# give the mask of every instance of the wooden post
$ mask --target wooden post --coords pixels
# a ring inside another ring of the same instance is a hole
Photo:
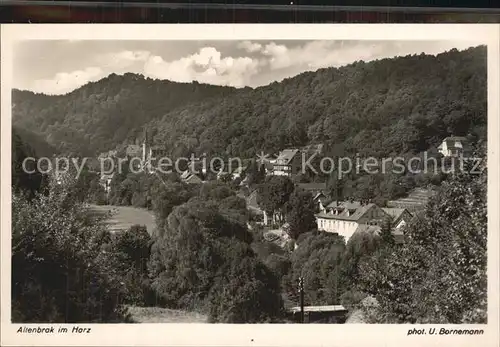
[[[300,322],[303,323],[304,323],[304,290],[303,281],[303,277],[299,277],[299,284],[300,302],[300,311],[301,309],[300,318]]]

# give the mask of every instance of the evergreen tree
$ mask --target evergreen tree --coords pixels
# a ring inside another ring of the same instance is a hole
[[[385,218],[382,224],[380,232],[380,236],[382,244],[383,245],[387,247],[391,247],[394,246],[395,242],[395,238],[393,233],[392,222],[391,218],[387,217],[389,218]]]

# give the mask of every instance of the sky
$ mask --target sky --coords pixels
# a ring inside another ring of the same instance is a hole
[[[157,41],[48,40],[46,41],[21,41],[16,44],[14,53],[13,76],[13,84],[14,88],[48,94],[64,94],[72,91],[87,83],[101,79],[112,73],[121,74],[128,72],[137,73],[153,79],[165,79],[178,82],[193,82],[240,87],[257,87],[320,68],[343,66],[359,60],[367,61],[411,54],[437,54],[455,48],[460,50],[479,45],[475,42],[459,41],[317,41]]]

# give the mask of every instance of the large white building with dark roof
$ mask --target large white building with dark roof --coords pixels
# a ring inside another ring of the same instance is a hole
[[[343,202],[333,201],[325,206],[320,202],[320,212],[316,214],[317,226],[319,230],[336,233],[342,236],[347,240],[358,230],[364,230],[371,226],[380,230],[380,227],[386,219],[390,219],[393,224],[394,232],[398,234],[402,226],[406,225],[413,216],[405,209],[393,209],[389,208],[383,209],[373,203],[364,203],[357,201],[351,201]]]

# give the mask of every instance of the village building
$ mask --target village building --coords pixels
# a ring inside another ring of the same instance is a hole
[[[387,202],[387,207],[405,209],[412,213],[419,211],[425,208],[426,205],[431,197],[436,194],[435,190],[423,188],[416,188],[409,193],[407,197],[401,198],[397,200],[391,200]]]
[[[241,181],[239,185],[241,187],[243,187],[248,186],[249,178],[249,177],[247,174]]]
[[[291,148],[282,150],[274,162],[272,162],[273,167],[272,170],[272,174],[274,175],[291,177],[299,173],[302,169],[302,164],[312,156],[315,155],[322,154],[324,149],[323,144],[313,144],[298,148]]]
[[[410,221],[413,216],[408,210],[399,208],[381,208],[375,204],[356,201],[352,201],[344,202],[334,201],[324,206],[322,202],[318,201],[320,211],[316,216],[318,229],[324,231],[337,233],[348,240],[356,231],[366,230],[370,228],[374,229],[378,232],[384,221],[389,218],[391,220],[393,233],[400,239],[402,236],[402,228]]]
[[[275,162],[273,166],[273,175],[280,176],[285,176],[290,177],[299,173],[301,168],[301,157],[299,149],[285,149],[279,153],[278,157]]]
[[[413,216],[407,209],[403,208],[382,208],[382,210],[388,214],[392,218],[391,220],[392,226],[395,230],[399,230],[409,223],[409,222],[413,217]]]
[[[153,145],[155,146],[150,146],[148,150],[148,158],[151,160],[155,160],[153,161],[157,164],[159,160],[166,156],[167,154],[165,147],[158,145]]]
[[[181,177],[180,177],[183,182],[189,184],[198,184],[203,183],[203,180],[197,175],[188,170],[185,170],[181,175]]]
[[[451,136],[444,139],[440,145],[438,146],[438,150],[443,156],[448,157],[454,157],[467,156],[471,154],[471,150],[470,145],[465,137]]]
[[[225,178],[231,174],[222,168],[221,167],[217,173],[216,178],[217,176],[217,180],[221,180]]]
[[[102,174],[100,178],[99,183],[103,188],[107,195],[108,194],[109,194],[111,187],[111,182],[114,176],[114,173],[110,173],[112,174]]]
[[[125,149],[125,153],[127,157],[134,158],[142,158],[142,149],[140,145],[133,144],[129,144]]]
[[[274,173],[274,165],[275,165],[277,160],[277,156],[273,155],[272,155],[267,159],[262,159],[264,160],[260,163],[265,166],[264,167],[266,175],[267,176],[273,175]]]
[[[360,225],[380,225],[387,216],[387,214],[379,207],[375,204],[371,203],[364,203],[356,201],[348,202],[339,202],[335,201],[326,206],[325,210],[316,215],[318,229],[324,231],[337,233],[347,239],[351,237]]]
[[[315,206],[317,206],[317,211],[315,212],[323,211],[328,204],[331,200],[326,193],[321,192],[317,192],[313,197],[313,201]]]
[[[224,165],[225,166],[221,167],[217,173],[217,180],[220,180],[227,177],[231,180],[241,179],[245,172],[247,168],[246,166],[239,166],[235,169],[231,171],[230,172],[231,167]]]

